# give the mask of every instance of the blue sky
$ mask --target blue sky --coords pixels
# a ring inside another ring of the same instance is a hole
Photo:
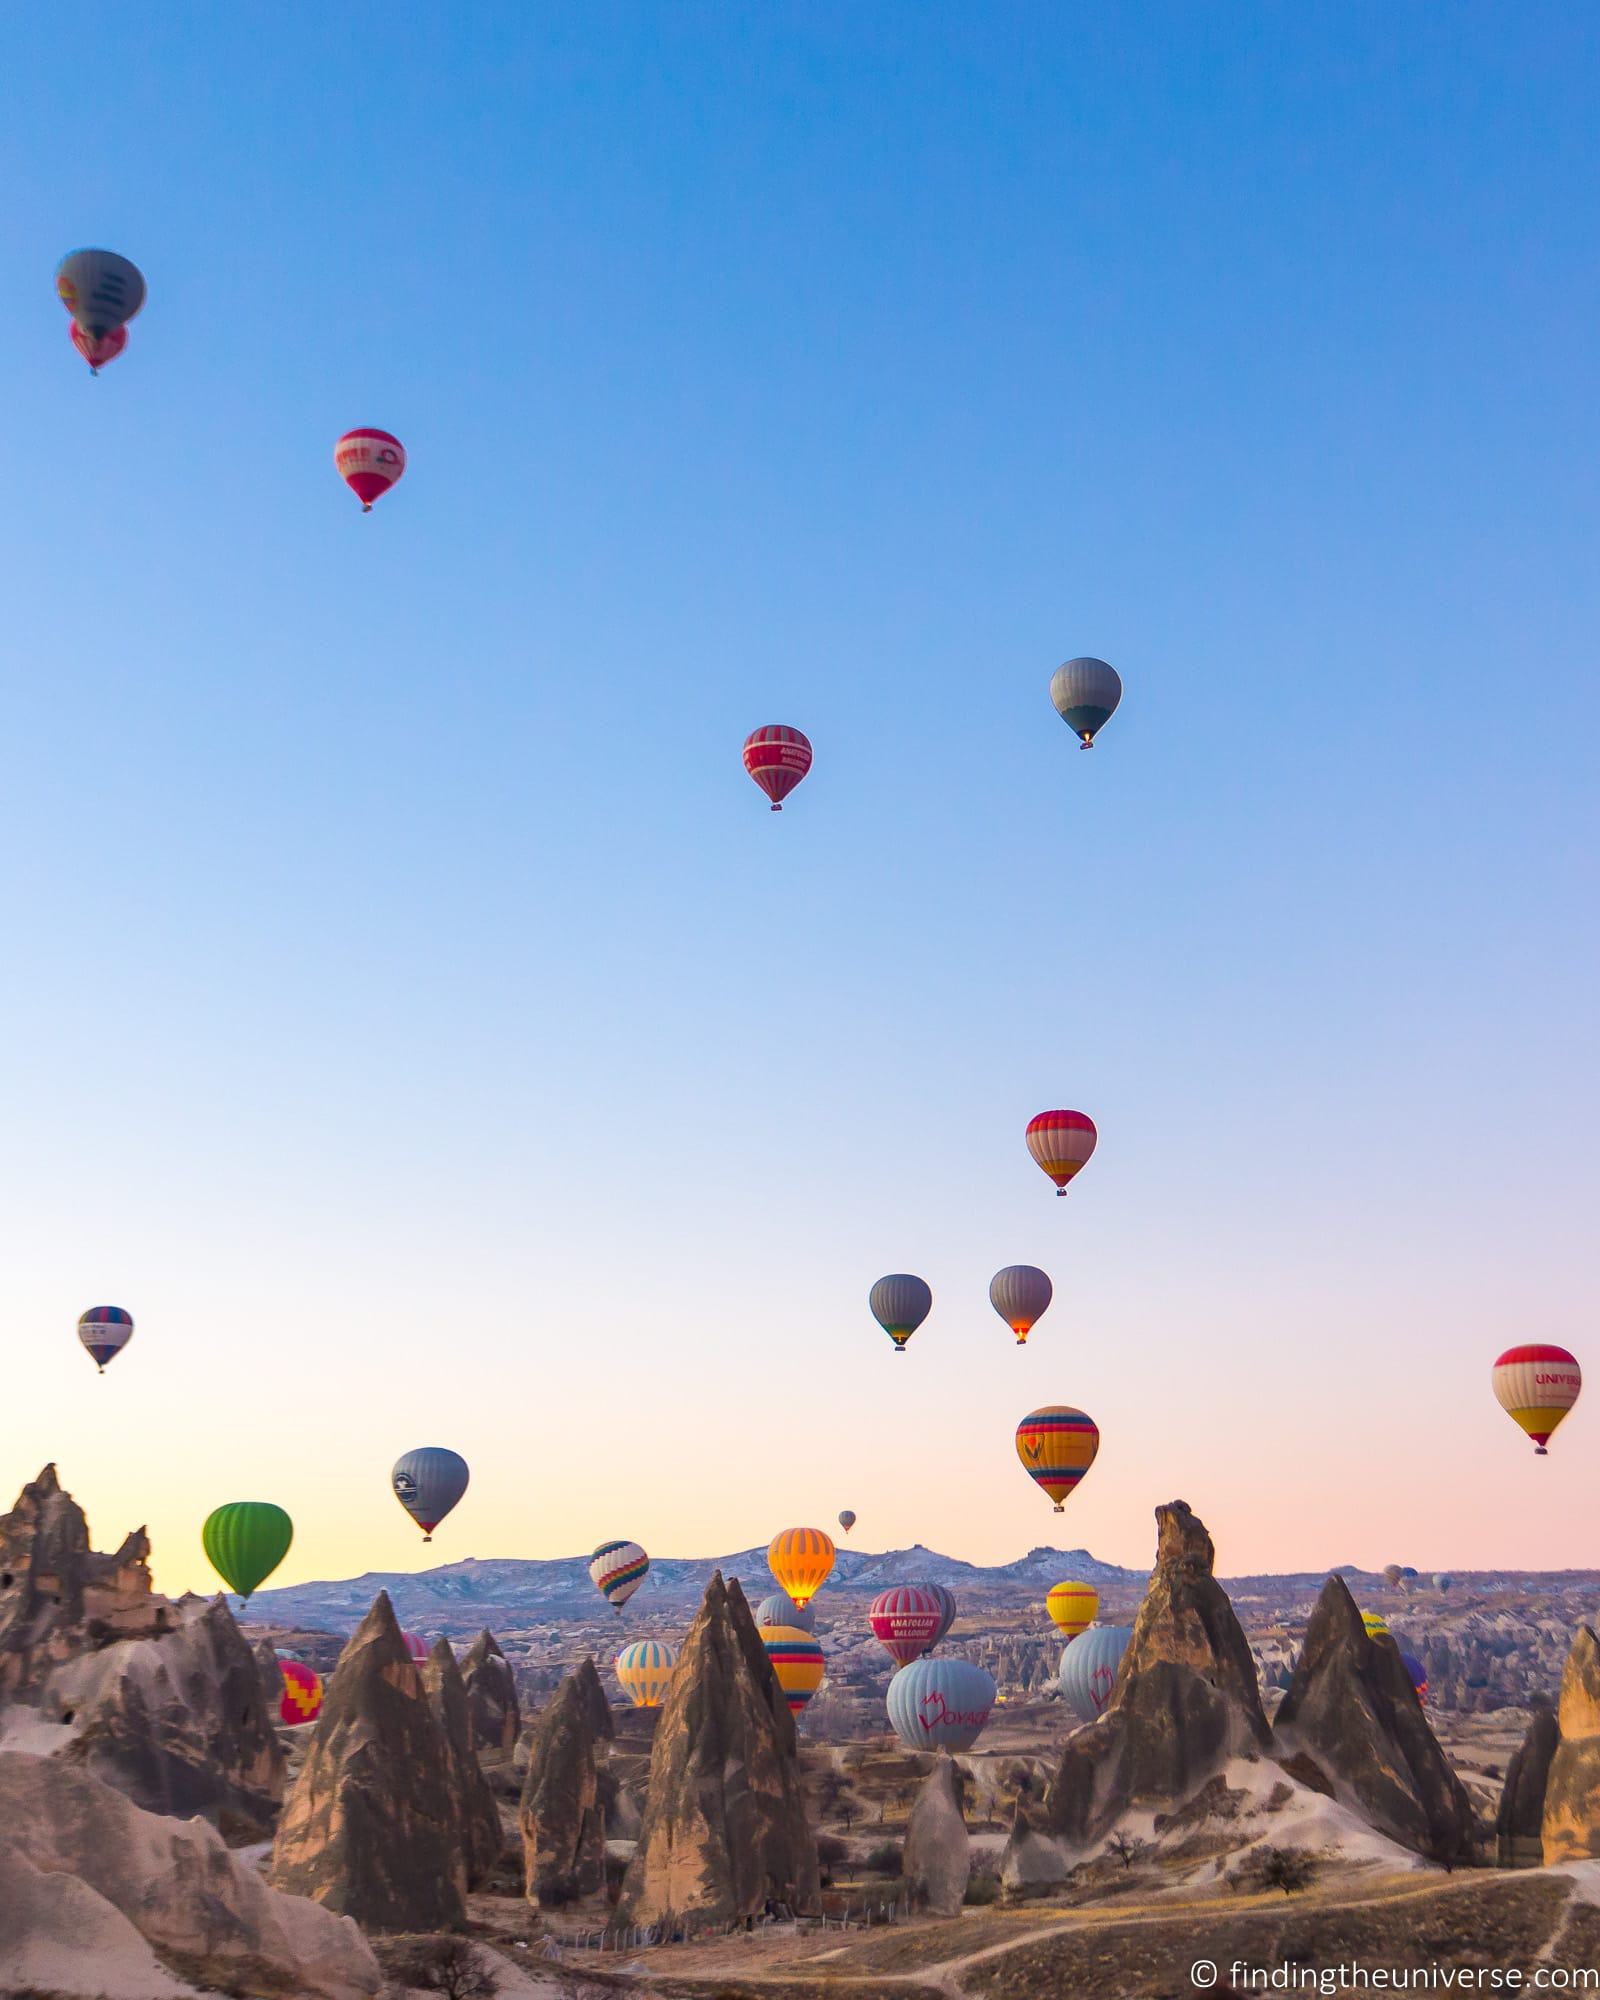
[[[197,1523],[220,1499],[277,1497],[298,1523],[283,1579],[423,1560],[385,1473],[415,1443],[463,1449],[475,1484],[438,1556],[567,1553],[615,1533],[676,1554],[732,1547],[854,1504],[866,1546],[916,1539],[983,1560],[1053,1537],[1139,1561],[1155,1503],[1182,1491],[1236,1569],[1346,1561],[1585,1563],[1599,1482],[1584,1405],[1537,1466],[1487,1393],[1488,1362],[1513,1339],[1583,1342],[1595,1319],[1594,786],[1597,477],[1594,15],[1584,8],[597,7],[271,8],[7,22],[0,358],[7,382],[0,876],[7,939],[0,1313],[10,1333],[0,1487],[55,1456],[105,1542],[148,1515],[164,1584],[203,1583]],[[80,242],[132,255],[151,285],[126,355],[93,382],[69,347],[50,272]],[[1015,1420],[1042,1401],[1082,1402],[1102,1424],[1103,1460],[1058,1522],[1014,1463]],[[1052,666],[1079,651],[1113,660],[1128,694],[1093,755],[1080,755],[1047,703]],[[411,455],[406,481],[365,520],[331,470],[333,438],[357,423],[393,428]],[[1021,1150],[1027,1116],[1061,1103],[1097,1118],[1100,1153],[1061,1204]],[[774,719],[811,734],[815,771],[778,820],[739,768],[742,736]],[[991,1270],[1026,1258],[1053,1272],[1059,1302],[1020,1355],[985,1302]],[[936,1312],[900,1360],[865,1315],[867,1286],[894,1268],[928,1277]],[[101,1383],[71,1338],[78,1311],[111,1300],[136,1313],[136,1343]]]

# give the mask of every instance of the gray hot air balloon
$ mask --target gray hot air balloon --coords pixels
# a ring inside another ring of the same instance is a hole
[[[440,1447],[421,1447],[405,1453],[394,1465],[391,1476],[393,1491],[403,1507],[424,1531],[424,1541],[432,1540],[432,1530],[451,1512],[466,1491],[470,1477],[467,1462],[453,1450]]]
[[[1092,747],[1094,737],[1116,709],[1121,699],[1122,684],[1116,671],[1105,661],[1092,657],[1080,657],[1065,662],[1055,670],[1051,683],[1051,699],[1057,711],[1078,736],[1083,749]]]
[[[933,1583],[923,1583],[920,1587],[932,1595],[940,1607],[940,1623],[929,1643],[929,1651],[944,1639],[957,1616],[957,1606],[954,1594],[945,1586]]]
[[[99,249],[79,249],[65,256],[56,270],[56,292],[77,324],[96,342],[134,318],[146,300],[145,280],[136,266],[119,254]]]
[[[922,1278],[909,1274],[892,1274],[881,1278],[874,1284],[869,1295],[869,1306],[874,1316],[894,1343],[897,1352],[903,1352],[907,1341],[927,1317],[932,1305],[932,1290]]]
[[[992,1306],[1013,1331],[1019,1344],[1025,1344],[1029,1331],[1050,1305],[1054,1289],[1048,1275],[1037,1267],[1019,1265],[1004,1268],[996,1273],[990,1282],[989,1295]]]
[[[847,1508],[839,1512],[838,1521],[841,1528],[847,1533],[853,1528],[857,1518],[856,1511]]]
[[[815,1629],[816,1613],[814,1605],[796,1606],[786,1593],[775,1592],[762,1599],[755,1610],[755,1622],[758,1628],[785,1627],[812,1633]]]

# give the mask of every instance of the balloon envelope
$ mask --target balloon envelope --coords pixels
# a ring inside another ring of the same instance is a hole
[[[433,1529],[452,1511],[467,1489],[470,1475],[466,1460],[451,1449],[440,1447],[421,1447],[408,1452],[395,1462],[391,1475],[392,1489],[403,1508],[424,1531],[424,1541],[431,1541]]]
[[[932,1291],[923,1279],[911,1274],[891,1274],[881,1278],[871,1287],[868,1304],[874,1316],[893,1342],[897,1352],[903,1351],[907,1341],[928,1316],[932,1305]]]
[[[937,1638],[943,1609],[930,1591],[915,1585],[901,1585],[885,1590],[876,1597],[870,1606],[868,1620],[874,1635],[897,1665],[904,1666],[929,1651]]]
[[[638,1589],[649,1569],[649,1558],[641,1545],[630,1541],[609,1541],[596,1548],[589,1564],[589,1574],[602,1595],[619,1612]]]
[[[345,433],[336,441],[335,462],[339,474],[361,501],[364,513],[371,511],[374,501],[396,484],[406,469],[406,454],[399,440],[387,431],[371,428],[358,428]]]
[[[849,1509],[839,1511],[838,1522],[842,1530],[847,1533],[854,1527],[857,1517],[856,1511]]]
[[[618,1654],[615,1661],[615,1672],[619,1683],[635,1707],[654,1707],[659,1705],[667,1693],[676,1661],[675,1650],[663,1641],[652,1639],[634,1641]]]
[[[823,1585],[834,1566],[835,1545],[823,1530],[812,1528],[792,1528],[780,1532],[769,1545],[768,1562],[774,1579],[796,1605],[803,1608]]]
[[[74,347],[95,373],[103,366],[120,355],[127,345],[128,335],[125,328],[117,327],[100,336],[91,335],[74,319],[69,324],[69,334]]]
[[[940,1607],[940,1623],[931,1643],[936,1646],[946,1635],[957,1617],[957,1602],[953,1592],[943,1584],[925,1583],[921,1587],[932,1595]]]
[[[1549,1438],[1579,1398],[1582,1384],[1581,1370],[1575,1357],[1563,1347],[1545,1344],[1527,1344],[1508,1349],[1499,1356],[1492,1369],[1492,1385],[1498,1402],[1533,1441],[1537,1455],[1545,1455]]]
[[[1367,1636],[1371,1638],[1389,1633],[1389,1628],[1385,1619],[1375,1612],[1364,1611],[1360,1614]]]
[[[807,737],[799,730],[786,725],[773,724],[754,730],[743,744],[743,761],[747,772],[768,797],[773,811],[780,811],[784,800],[809,772],[813,758],[812,747]]]
[[[1003,1268],[994,1275],[989,1290],[991,1305],[1014,1333],[1019,1344],[1024,1344],[1031,1328],[1049,1307],[1053,1297],[1052,1282],[1045,1272],[1033,1266],[1019,1265]]]
[[[762,1641],[791,1713],[799,1713],[815,1694],[824,1677],[824,1660],[821,1645],[813,1635],[797,1627],[762,1627]]]
[[[1096,1617],[1099,1604],[1098,1591],[1094,1586],[1077,1581],[1062,1581],[1052,1586],[1047,1595],[1046,1608],[1051,1619],[1070,1640],[1087,1629]]]
[[[402,1631],[401,1637],[411,1658],[420,1664],[426,1661],[428,1654],[428,1647],[421,1635],[410,1631]]]
[[[1017,1427],[1015,1442],[1020,1462],[1036,1484],[1051,1498],[1056,1512],[1063,1511],[1065,1501],[1093,1463],[1099,1447],[1099,1430],[1085,1412],[1069,1406],[1044,1406],[1025,1417]]]
[[[756,1607],[755,1620],[757,1627],[794,1627],[809,1633],[815,1630],[816,1611],[813,1605],[797,1606],[785,1592],[774,1592],[764,1597]]]
[[[100,1372],[120,1353],[132,1337],[134,1329],[133,1317],[123,1308],[112,1306],[98,1306],[90,1309],[81,1315],[77,1327],[80,1342],[95,1361]]]
[[[1091,748],[1094,737],[1118,706],[1123,691],[1120,677],[1107,662],[1091,656],[1070,659],[1056,669],[1051,682],[1051,699],[1058,713],[1079,738],[1083,748]]]
[[[279,1663],[284,1687],[280,1703],[280,1718],[285,1724],[298,1725],[316,1720],[322,1705],[324,1689],[322,1679],[312,1670],[299,1661],[284,1660]]]
[[[1073,1714],[1082,1722],[1093,1721],[1109,1704],[1120,1664],[1132,1636],[1130,1627],[1093,1627],[1071,1640],[1062,1653],[1058,1679],[1059,1691]]]
[[[1030,1155],[1056,1186],[1058,1195],[1064,1195],[1070,1182],[1093,1154],[1097,1143],[1097,1129],[1086,1115],[1076,1111],[1059,1109],[1038,1113],[1027,1125],[1025,1139]]]
[[[101,340],[135,316],[145,303],[146,287],[142,273],[129,260],[116,253],[98,249],[81,249],[68,254],[56,269],[56,289],[61,302],[93,342]]]
[[[970,1748],[982,1731],[997,1697],[993,1677],[979,1666],[952,1655],[922,1657],[896,1672],[889,1683],[885,1702],[891,1723],[902,1741],[916,1750],[940,1749],[963,1751]]]
[[[1446,1592],[1452,1587],[1454,1579],[1449,1574],[1441,1573],[1435,1575],[1433,1579],[1434,1585],[1441,1593]]]
[[[1402,1652],[1400,1656],[1401,1662],[1411,1680],[1420,1701],[1425,1702],[1428,1690],[1428,1678],[1425,1666],[1419,1659],[1412,1655]]]
[[[291,1546],[293,1529],[289,1514],[272,1502],[244,1501],[225,1504],[213,1511],[202,1526],[202,1545],[210,1564],[234,1592],[247,1599],[279,1565]]]

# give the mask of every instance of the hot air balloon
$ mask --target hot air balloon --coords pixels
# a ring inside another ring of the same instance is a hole
[[[630,1541],[608,1541],[595,1548],[589,1564],[589,1573],[597,1588],[619,1614],[643,1581],[649,1569],[649,1559],[642,1546]]]
[[[1088,1628],[1096,1617],[1099,1605],[1098,1590],[1093,1586],[1073,1579],[1054,1584],[1047,1594],[1046,1609],[1051,1619],[1070,1641]]]
[[[847,1533],[854,1527],[857,1517],[856,1511],[850,1509],[840,1510],[837,1518],[841,1529]]]
[[[107,250],[85,249],[68,253],[56,270],[56,291],[63,304],[91,342],[99,343],[138,314],[146,299],[146,285],[140,270],[127,259]]]
[[[240,1501],[221,1506],[210,1514],[202,1526],[202,1544],[208,1560],[230,1589],[246,1600],[282,1562],[292,1542],[293,1529],[289,1514],[272,1502]]]
[[[934,1598],[940,1609],[940,1623],[930,1644],[935,1647],[947,1634],[954,1622],[957,1614],[957,1603],[954,1594],[945,1585],[934,1583],[924,1583],[919,1586]]]
[[[893,1342],[897,1353],[903,1351],[910,1337],[928,1316],[932,1305],[932,1290],[922,1278],[909,1274],[892,1274],[881,1278],[871,1287],[868,1304],[874,1316]]]
[[[132,1338],[134,1327],[132,1316],[122,1308],[113,1306],[98,1306],[90,1309],[80,1316],[77,1327],[80,1342],[96,1362],[98,1372],[103,1373],[105,1368],[122,1350]]]
[[[659,1705],[667,1693],[676,1661],[675,1649],[661,1640],[643,1639],[629,1644],[615,1658],[615,1672],[619,1683],[635,1707],[653,1708]]]
[[[362,502],[362,512],[370,512],[374,502],[400,480],[406,468],[406,453],[399,440],[387,431],[371,428],[358,428],[344,433],[335,444],[335,465],[341,477]]]
[[[321,1678],[301,1662],[290,1659],[279,1662],[284,1687],[280,1703],[280,1718],[285,1724],[298,1725],[315,1721],[321,1710],[324,1690]]]
[[[1537,1455],[1546,1455],[1549,1438],[1576,1402],[1582,1387],[1581,1369],[1575,1357],[1562,1347],[1544,1344],[1530,1344],[1510,1348],[1500,1355],[1492,1370],[1492,1383],[1496,1399],[1533,1441]]]
[[[466,1461],[454,1451],[444,1447],[422,1447],[407,1452],[393,1465],[391,1476],[393,1490],[404,1510],[422,1527],[424,1542],[431,1542],[433,1529],[452,1511],[467,1489],[470,1475]]]
[[[1058,713],[1079,738],[1081,749],[1091,748],[1095,736],[1117,707],[1122,696],[1122,684],[1116,671],[1103,660],[1086,656],[1067,661],[1056,669],[1051,682],[1051,699]]]
[[[1449,1574],[1439,1573],[1434,1576],[1433,1580],[1435,1588],[1442,1593],[1448,1592],[1452,1588],[1454,1580]]]
[[[756,1608],[755,1621],[757,1627],[794,1627],[809,1633],[815,1630],[816,1611],[813,1605],[797,1606],[785,1592],[774,1592],[763,1598]]]
[[[1118,1669],[1132,1637],[1131,1627],[1093,1627],[1069,1642],[1062,1653],[1058,1678],[1059,1690],[1071,1713],[1082,1722],[1091,1722],[1104,1711],[1112,1696]]]
[[[1375,1612],[1363,1611],[1361,1615],[1363,1626],[1369,1639],[1389,1634],[1389,1628],[1385,1619]]]
[[[942,1607],[929,1591],[915,1585],[903,1585],[884,1590],[874,1599],[867,1615],[874,1635],[897,1665],[903,1666],[930,1651],[937,1637]]]
[[[807,774],[812,764],[812,747],[807,737],[797,729],[785,725],[773,724],[754,730],[743,745],[743,761],[748,774],[767,795],[773,812],[782,811],[782,802]]]
[[[1398,1564],[1390,1564],[1385,1567],[1383,1574],[1385,1582],[1392,1588],[1398,1588],[1405,1573],[1403,1567]]]
[[[821,1645],[813,1635],[797,1627],[762,1627],[760,1636],[791,1713],[798,1714],[814,1696],[824,1677],[825,1667]]]
[[[1029,1153],[1042,1170],[1055,1182],[1058,1195],[1065,1195],[1068,1184],[1089,1160],[1097,1143],[1097,1128],[1085,1114],[1069,1110],[1050,1110],[1036,1115],[1027,1126],[1025,1136]]]
[[[768,1561],[773,1578],[799,1608],[804,1608],[826,1580],[834,1567],[835,1545],[823,1530],[812,1528],[791,1528],[776,1535],[769,1546]]]
[[[1018,1344],[1025,1344],[1029,1331],[1050,1305],[1053,1295],[1052,1282],[1045,1272],[1033,1266],[1018,1265],[1002,1268],[991,1280],[989,1295],[992,1306],[1015,1334]]]
[[[425,1662],[428,1656],[428,1647],[421,1635],[410,1631],[402,1631],[401,1638],[412,1660],[420,1665]]]
[[[1068,1406],[1044,1406],[1025,1417],[1017,1427],[1015,1442],[1020,1462],[1038,1486],[1051,1498],[1056,1512],[1064,1511],[1064,1502],[1094,1462],[1099,1446],[1098,1428],[1085,1412]]]
[[[128,337],[127,330],[121,327],[115,328],[101,336],[95,338],[74,320],[69,323],[69,334],[74,347],[89,365],[93,375],[97,375],[101,367],[118,357],[126,348]]]
[[[996,1699],[996,1685],[988,1671],[955,1655],[923,1657],[899,1669],[890,1680],[885,1701],[891,1723],[901,1740],[914,1750],[964,1751],[972,1747],[986,1723]]]
[[[1428,1690],[1428,1678],[1426,1669],[1423,1663],[1413,1655],[1402,1652],[1400,1656],[1401,1663],[1411,1680],[1420,1702],[1426,1702]]]

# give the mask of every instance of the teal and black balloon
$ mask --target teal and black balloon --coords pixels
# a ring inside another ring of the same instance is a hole
[[[439,1447],[421,1447],[405,1453],[394,1465],[391,1475],[392,1489],[403,1508],[423,1530],[424,1541],[431,1541],[433,1529],[451,1512],[467,1490],[470,1475],[466,1460],[451,1449]]]
[[[1122,693],[1122,683],[1116,671],[1105,661],[1092,657],[1080,657],[1065,662],[1055,670],[1051,683],[1051,699],[1058,713],[1079,738],[1082,749],[1092,747],[1095,736],[1118,707]]]

